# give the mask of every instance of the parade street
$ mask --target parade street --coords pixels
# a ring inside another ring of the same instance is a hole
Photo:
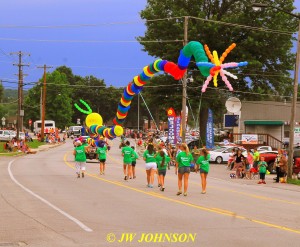
[[[229,172],[224,165],[212,164],[208,179],[207,194],[201,194],[200,173],[190,173],[188,196],[177,196],[177,177],[172,166],[167,172],[164,193],[158,189],[156,178],[154,188],[147,188],[144,162],[141,157],[137,161],[136,169],[137,179],[124,180],[121,152],[119,148],[119,139],[115,139],[108,155],[105,175],[99,175],[99,163],[95,160],[87,162],[87,170],[84,178],[77,178],[74,168],[73,143],[68,138],[66,143],[36,154],[17,157],[1,157],[0,164],[0,223],[0,246],[102,246],[257,246],[299,246],[300,236],[300,187],[288,184],[273,184],[273,175],[267,175],[267,185],[257,184],[258,180],[230,179]]]

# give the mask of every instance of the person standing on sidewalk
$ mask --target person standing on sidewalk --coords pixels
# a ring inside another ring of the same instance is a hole
[[[190,171],[190,167],[193,160],[192,154],[189,151],[189,149],[186,143],[182,143],[179,147],[180,151],[177,156],[176,159],[176,163],[175,174],[178,175],[178,189],[177,195],[181,195],[182,193],[182,178],[184,181],[184,191],[183,195],[187,197],[188,182]]]
[[[260,182],[259,180],[258,184],[266,184],[265,179],[265,177],[268,165],[265,161],[265,158],[264,157],[260,157],[260,162],[258,163],[258,167],[260,178]]]
[[[77,178],[80,178],[80,173],[83,179],[84,178],[84,174],[86,167],[85,169],[86,163],[86,153],[85,155],[86,150],[84,149],[87,149],[83,146],[82,145],[81,141],[77,140],[75,143],[75,147],[73,153],[73,154],[75,157],[75,163]]]

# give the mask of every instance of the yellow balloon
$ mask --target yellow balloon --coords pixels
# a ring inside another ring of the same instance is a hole
[[[114,134],[117,136],[121,136],[122,135],[124,131],[123,132],[123,127],[122,127],[118,125],[117,124],[114,128]]]
[[[89,114],[86,118],[85,122],[86,122],[87,127],[89,127],[93,125],[98,125],[102,126],[103,124],[103,120],[101,116],[102,115],[100,115],[97,113],[93,113]]]

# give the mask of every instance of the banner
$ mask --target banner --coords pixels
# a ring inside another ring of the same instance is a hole
[[[256,134],[242,134],[242,144],[258,144],[258,135]]]
[[[214,147],[214,137],[213,120],[213,113],[211,109],[208,109],[208,117],[206,129],[206,148],[210,149]]]
[[[173,108],[169,108],[167,111],[168,119],[168,139],[170,144],[177,144],[177,143],[180,139],[180,124],[181,120],[179,116],[176,116],[176,114]]]

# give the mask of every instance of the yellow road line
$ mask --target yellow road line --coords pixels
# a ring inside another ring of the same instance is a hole
[[[106,179],[87,173],[86,174],[86,175],[104,182],[116,185],[125,188],[138,192],[143,194],[162,199],[168,201],[198,209],[222,215],[233,217],[237,219],[245,220],[253,222],[258,224],[263,225],[274,228],[299,234],[300,234],[300,230],[290,228],[266,222],[259,220],[249,218],[249,217],[238,215],[236,213],[216,208],[211,208],[198,205],[187,202],[181,201],[177,199],[170,198],[158,193],[149,192],[139,189],[117,182]],[[64,155],[64,160],[65,164],[74,169],[74,165],[71,164],[66,160],[67,154]]]
[[[242,195],[246,195],[245,196],[254,198],[269,201],[275,201],[288,204],[296,205],[300,205],[300,203],[286,200],[279,199],[262,196],[259,196],[254,194],[242,192],[234,190],[226,189],[214,186],[207,186],[210,188],[214,188],[218,190],[230,192]],[[110,159],[115,161],[120,164],[121,164],[120,161],[114,158],[109,155],[107,155]],[[189,181],[190,184],[194,184],[199,185],[198,183],[191,181]],[[143,170],[140,168],[136,167],[136,169],[138,169]],[[175,178],[171,177],[169,178],[173,179]]]

